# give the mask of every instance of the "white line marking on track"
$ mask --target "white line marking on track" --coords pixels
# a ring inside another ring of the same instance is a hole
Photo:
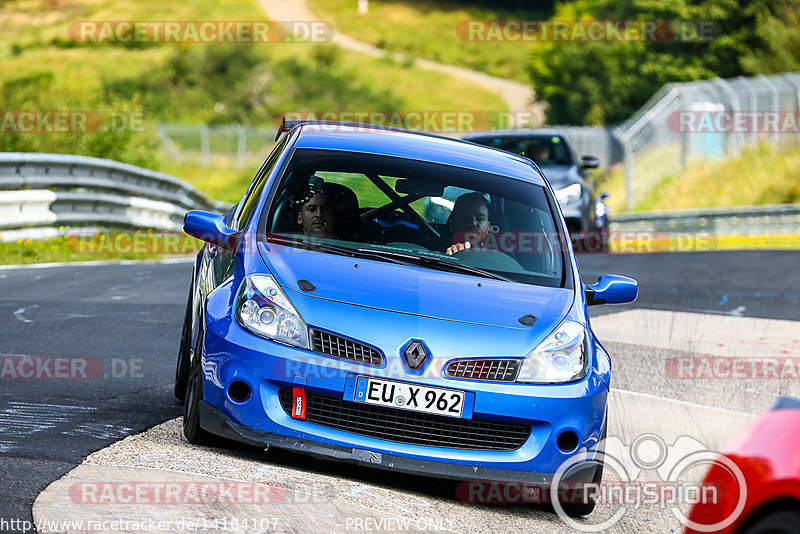
[[[0,266],[0,270],[31,269],[37,269],[70,266],[95,266],[118,265],[136,265],[173,264],[188,263],[194,261],[196,255],[192,255],[184,257],[168,258],[160,260],[146,260],[94,261],[59,262],[45,263],[26,264],[10,265],[4,265]]]
[[[24,313],[28,310],[38,308],[40,305],[36,304],[26,308],[24,307],[17,310],[13,312],[13,316],[18,320],[24,323],[32,323],[33,321],[24,317]]]

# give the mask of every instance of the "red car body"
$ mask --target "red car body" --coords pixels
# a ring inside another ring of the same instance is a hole
[[[697,503],[691,510],[689,516],[690,523],[685,530],[685,534],[705,532],[732,533],[800,532],[800,401],[781,397],[769,412],[763,414],[725,446],[722,453],[734,463],[744,477],[745,489],[740,488],[736,470],[732,465],[724,461],[711,467],[705,477],[703,485],[715,485],[718,489],[719,500],[715,503]],[[706,527],[718,525],[711,530]]]

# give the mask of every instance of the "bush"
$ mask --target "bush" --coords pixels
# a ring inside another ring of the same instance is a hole
[[[129,102],[114,98],[104,98],[100,84],[88,77],[77,79],[59,79],[52,73],[47,72],[5,81],[0,88],[0,109],[4,115],[3,130],[0,136],[0,151],[56,153],[85,155],[112,159],[149,168],[156,168],[158,142],[154,132],[143,120],[142,108],[135,101]],[[19,131],[19,123],[14,120],[18,112],[35,112],[41,117],[54,112],[72,112],[88,118],[78,127],[68,127],[61,133],[47,133],[45,126],[34,132]]]

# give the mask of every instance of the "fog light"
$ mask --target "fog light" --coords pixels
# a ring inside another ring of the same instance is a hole
[[[557,441],[557,445],[559,449],[563,452],[571,452],[577,449],[579,442],[578,437],[576,433],[568,430],[563,432],[558,436]]]
[[[240,380],[236,380],[228,386],[228,395],[233,402],[241,403],[245,402],[251,397],[251,389],[248,384]]]

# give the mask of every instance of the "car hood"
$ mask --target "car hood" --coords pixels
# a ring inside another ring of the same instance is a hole
[[[287,289],[290,300],[295,294],[381,310],[455,322],[519,329],[532,330],[518,321],[524,315],[532,315],[537,318],[534,329],[549,332],[562,320],[572,305],[574,295],[572,290],[522,284],[424,268],[322,253],[272,244],[258,243],[262,257],[280,285]],[[308,280],[317,288],[310,293],[299,290],[298,280]]]
[[[551,185],[555,189],[559,189],[576,182],[583,182],[576,167],[572,166],[568,167],[562,166],[545,166],[540,168],[540,169]]]

